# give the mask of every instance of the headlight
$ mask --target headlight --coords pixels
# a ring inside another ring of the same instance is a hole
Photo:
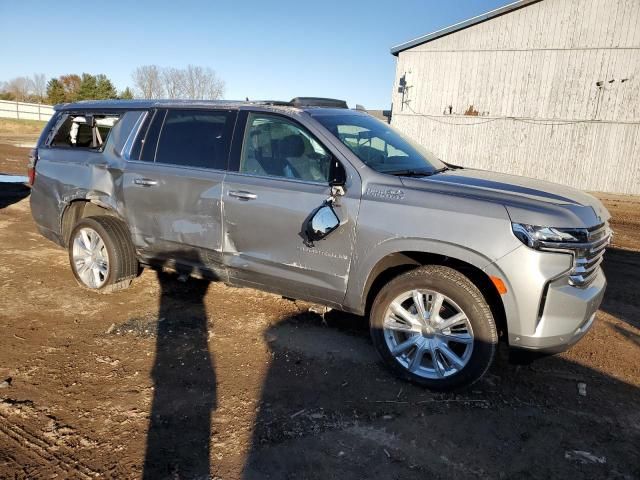
[[[538,226],[518,223],[512,223],[512,229],[515,236],[527,246],[538,249],[545,247],[553,248],[554,244],[578,243],[586,241],[588,233],[586,229],[566,229],[562,228]],[[562,245],[566,248],[568,246]]]

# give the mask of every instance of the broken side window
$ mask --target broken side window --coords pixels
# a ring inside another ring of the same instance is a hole
[[[53,147],[84,148],[97,150],[101,150],[105,144],[111,130],[120,118],[120,114],[99,114],[86,112],[79,114],[67,114],[63,121],[58,127],[49,145]]]

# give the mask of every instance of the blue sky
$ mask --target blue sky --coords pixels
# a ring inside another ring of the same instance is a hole
[[[43,72],[49,77],[67,73],[106,73],[120,90],[132,84],[131,73],[137,66],[147,64],[180,67],[190,64],[212,67],[226,83],[225,99],[289,99],[295,96],[324,96],[346,99],[353,108],[357,102],[368,108],[389,108],[396,59],[388,52],[392,46],[506,4],[509,0],[413,0],[397,1],[325,0],[310,2],[287,0],[264,0],[204,1],[200,0],[77,2],[30,1],[12,2],[0,0],[0,46],[0,80]]]

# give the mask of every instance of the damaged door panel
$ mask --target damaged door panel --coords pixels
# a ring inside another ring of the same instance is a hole
[[[242,284],[255,285],[295,297],[334,303],[339,303],[345,295],[354,242],[356,221],[360,198],[360,185],[357,179],[349,180],[345,194],[333,205],[340,220],[340,226],[318,242],[310,242],[307,236],[307,223],[313,214],[327,199],[331,192],[330,181],[331,162],[335,159],[334,154],[324,146],[303,126],[278,116],[254,113],[248,115],[241,151],[238,156],[234,171],[228,172],[225,182],[223,199],[224,207],[224,263],[228,266],[231,281]]]
[[[157,111],[146,132],[141,132],[139,136],[142,147],[137,159],[131,158],[127,163],[124,174],[123,187],[125,210],[134,242],[147,257],[161,258],[169,254],[185,257],[173,259],[179,262],[192,262],[194,249],[207,268],[218,271],[221,263],[222,212],[221,207],[222,185],[225,176],[227,160],[236,112],[191,110]]]
[[[334,302],[341,302],[346,289],[354,239],[356,219],[359,201],[359,190],[355,188],[333,206],[342,224],[325,238],[309,244],[305,231],[307,218],[327,199],[329,187],[281,179],[253,177],[230,172],[226,178],[223,198],[225,223],[224,242],[224,262],[229,267],[230,281],[244,284],[263,285],[274,292],[285,293],[293,297]],[[256,197],[250,200],[243,200],[228,194],[237,190],[245,190],[253,193]]]

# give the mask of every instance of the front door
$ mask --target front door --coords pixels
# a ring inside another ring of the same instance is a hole
[[[132,158],[126,164],[123,180],[125,210],[135,243],[145,257],[158,261],[174,261],[198,267],[203,266],[217,273],[224,271],[221,267],[222,217],[222,186],[226,171],[229,150],[237,111],[170,109],[156,111],[138,142],[132,149]]]
[[[361,189],[357,173],[349,171],[345,195],[337,198],[335,209],[341,221],[341,226],[327,237],[312,244],[307,241],[303,232],[306,221],[314,210],[323,204],[330,194],[329,171],[334,155],[303,126],[286,117],[273,114],[256,112],[248,114],[236,171],[229,171],[225,180],[223,195],[224,228],[223,253],[231,281],[239,284],[250,285],[292,297],[338,304],[343,300],[346,289],[355,233],[355,228]]]

